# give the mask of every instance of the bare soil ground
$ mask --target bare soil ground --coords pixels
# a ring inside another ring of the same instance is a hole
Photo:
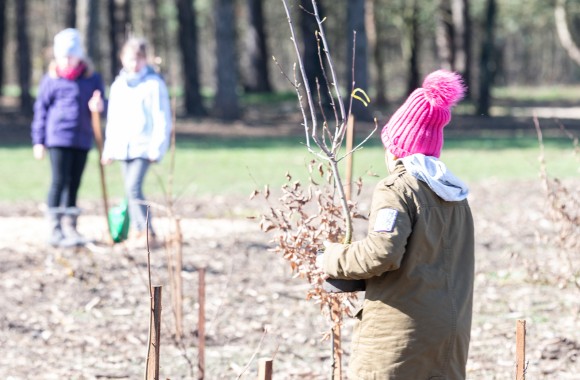
[[[0,314],[0,379],[140,379],[144,375],[149,321],[147,251],[145,247],[130,249],[122,244],[94,251],[52,249],[44,244],[46,226],[37,203],[9,204],[0,201],[0,292],[3,296],[3,308]],[[160,379],[197,379],[198,269],[206,266],[206,379],[251,379],[256,377],[258,357],[274,357],[274,379],[328,379],[330,372],[330,343],[321,339],[329,326],[316,304],[305,300],[306,288],[304,279],[292,278],[287,262],[268,251],[270,237],[260,231],[256,221],[244,219],[207,218],[211,215],[229,215],[233,206],[259,211],[267,206],[261,201],[215,197],[188,200],[180,211],[184,236],[184,337],[180,343],[175,340],[166,252],[162,249],[151,250],[152,283],[163,285],[163,311]],[[476,276],[472,338],[468,368],[468,379],[510,379],[515,373],[515,324],[517,319],[527,320],[527,379],[578,379],[580,366],[580,291],[557,277],[567,268],[568,259],[543,238],[554,233],[552,224],[545,214],[546,200],[538,181],[497,183],[491,180],[472,185],[470,199],[476,223]],[[80,230],[87,236],[100,240],[106,227],[104,219],[98,216],[99,205],[82,201],[86,214],[80,220]],[[180,134],[231,132],[223,123],[204,122],[179,126]],[[262,125],[251,120],[232,126],[241,134],[268,135],[278,122]],[[344,368],[348,363],[352,320],[346,319],[343,326]],[[161,236],[168,231],[168,221],[160,217],[154,220]],[[363,208],[368,206],[370,188],[366,189],[360,201]],[[17,143],[26,140],[17,129],[10,141]],[[288,122],[277,133],[297,133]]]

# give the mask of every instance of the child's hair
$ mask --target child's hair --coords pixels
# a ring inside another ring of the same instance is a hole
[[[143,58],[147,58],[147,42],[144,38],[131,37],[126,41],[121,50],[121,55],[128,51],[134,52],[137,56]]]

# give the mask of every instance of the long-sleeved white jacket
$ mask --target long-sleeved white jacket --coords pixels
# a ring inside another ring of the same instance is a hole
[[[103,152],[103,159],[124,160],[143,158],[152,161],[160,161],[168,149],[171,130],[171,113],[167,88],[162,78],[150,67],[146,66],[139,73],[130,74],[122,70],[111,86],[107,112],[106,137]]]

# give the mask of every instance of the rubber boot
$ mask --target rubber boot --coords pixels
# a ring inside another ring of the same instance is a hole
[[[76,207],[70,207],[65,209],[64,217],[63,222],[63,227],[64,239],[61,241],[60,246],[65,248],[79,246],[83,246],[90,242],[90,240],[84,237],[78,232],[77,228],[77,224],[78,218],[80,214],[80,209]]]
[[[63,215],[63,209],[54,207],[56,208],[49,208],[47,212],[47,216],[49,227],[50,233],[48,239],[48,244],[54,247],[60,246],[65,237],[63,232],[61,223]]]

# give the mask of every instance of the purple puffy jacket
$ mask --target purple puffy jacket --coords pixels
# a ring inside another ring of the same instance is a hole
[[[100,91],[104,97],[104,86],[100,74],[92,72],[84,74],[76,80],[70,80],[58,77],[51,73],[44,76],[39,86],[38,93],[34,106],[34,116],[31,128],[32,144],[41,144],[47,147],[68,147],[88,150],[92,147],[93,137],[91,122],[91,113],[88,107],[88,103],[95,89]]]

